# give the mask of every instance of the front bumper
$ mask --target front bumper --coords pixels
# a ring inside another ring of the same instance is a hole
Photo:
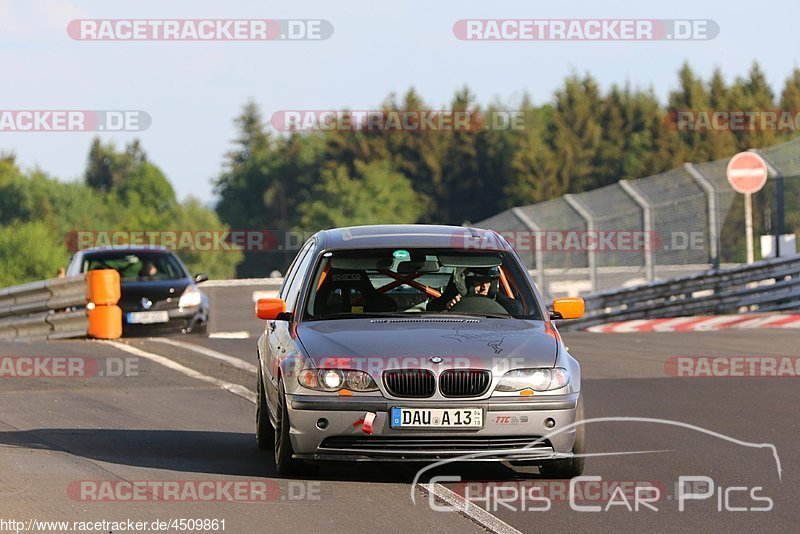
[[[575,427],[559,431],[574,422],[579,393],[569,395],[543,396],[537,399],[511,397],[493,398],[477,401],[471,399],[446,401],[390,400],[380,397],[330,397],[311,395],[287,395],[291,435],[296,458],[308,460],[391,461],[433,461],[464,456],[463,461],[532,461],[552,459],[571,453],[575,438]],[[396,406],[407,408],[483,408],[485,425],[479,430],[415,430],[390,428],[389,411]],[[371,436],[365,433],[360,422],[368,412],[376,413]],[[543,422],[551,417],[555,422],[554,428],[547,428]],[[324,417],[328,423],[324,430],[318,427],[317,422]]]

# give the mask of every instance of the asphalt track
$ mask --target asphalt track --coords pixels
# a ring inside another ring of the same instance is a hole
[[[565,340],[582,365],[586,418],[645,418],[665,421],[601,421],[587,424],[587,445],[589,456],[585,474],[603,478],[599,486],[578,486],[571,504],[601,506],[599,513],[572,509],[565,482],[541,479],[535,468],[488,464],[450,464],[424,474],[421,486],[412,484],[418,467],[413,464],[334,464],[295,480],[277,476],[269,453],[257,450],[253,437],[255,338],[261,325],[235,313],[218,313],[231,303],[220,297],[214,304],[211,332],[247,332],[249,339],[220,339],[192,336],[169,338],[184,345],[147,338],[124,340],[125,348],[95,341],[0,342],[0,356],[86,357],[99,370],[118,369],[121,361],[135,366],[127,376],[88,376],[68,378],[0,378],[0,520],[99,521],[197,519],[225,519],[225,532],[513,532],[625,530],[665,531],[795,532],[800,524],[799,425],[800,385],[797,378],[670,377],[664,363],[674,356],[800,356],[797,331],[769,331],[625,334],[565,333]],[[80,494],[81,480],[85,484],[177,481],[184,484],[236,482],[262,489],[257,498],[195,502],[183,500],[99,500],[101,493]],[[709,499],[685,501],[685,510],[680,512],[676,485],[680,476],[710,476],[715,488]],[[652,509],[629,510],[622,501],[634,506],[633,484],[654,486],[661,492]],[[465,483],[448,482],[425,491],[431,476],[460,476]],[[452,502],[464,506],[455,494],[469,496],[467,511],[440,511]],[[754,497],[771,499],[771,511],[728,510],[767,506]],[[627,488],[613,506],[609,495],[617,485]],[[780,476],[773,450],[744,444],[773,444],[781,465]],[[590,489],[599,487],[608,493],[599,496]]]

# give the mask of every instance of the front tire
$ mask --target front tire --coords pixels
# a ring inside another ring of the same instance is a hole
[[[294,453],[290,437],[290,425],[285,391],[282,379],[279,380],[278,402],[274,435],[274,440],[275,462],[278,473],[282,475],[290,475],[298,473],[301,469],[302,462],[292,457]]]
[[[262,372],[259,364],[257,384],[256,424],[255,434],[259,449],[266,450],[270,450],[274,448],[275,442],[275,433],[269,418],[269,411],[266,399]]]
[[[573,457],[550,461],[540,466],[540,474],[544,477],[554,479],[570,479],[579,476],[583,473],[585,464],[585,458],[583,455],[585,452],[585,424],[576,425],[576,430],[575,441],[572,449]],[[583,400],[581,396],[578,402],[576,413],[576,422],[584,420]]]

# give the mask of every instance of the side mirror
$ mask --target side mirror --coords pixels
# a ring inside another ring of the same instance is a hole
[[[576,319],[581,317],[584,315],[585,307],[584,299],[577,297],[573,298],[565,298],[555,299],[553,302],[553,306],[550,318],[554,320],[569,319]]]
[[[275,320],[282,319],[278,316],[286,312],[286,305],[284,300],[277,298],[262,298],[257,301],[256,306],[256,314],[259,319],[266,320]]]
[[[209,279],[208,275],[204,273],[200,273],[195,275],[194,278],[195,283],[201,283],[206,281]]]

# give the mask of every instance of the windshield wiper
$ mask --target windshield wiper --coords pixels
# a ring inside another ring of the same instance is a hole
[[[501,319],[505,319],[514,318],[511,314],[501,314],[481,313],[473,312],[467,313],[459,312],[456,312],[449,314],[450,316],[459,315],[470,317],[496,318]]]
[[[307,319],[311,321],[316,320],[345,319],[358,318],[373,318],[396,317],[403,317],[408,315],[406,314],[395,312],[368,312],[362,313],[343,312],[339,313],[336,313],[312,316]]]

